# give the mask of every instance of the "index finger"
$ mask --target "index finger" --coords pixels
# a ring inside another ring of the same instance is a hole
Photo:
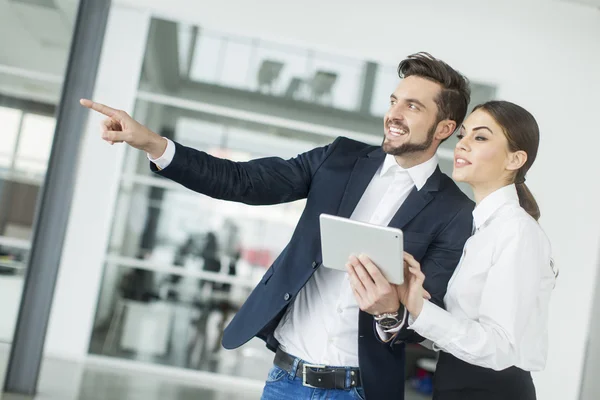
[[[118,110],[112,108],[100,103],[97,103],[87,99],[81,99],[80,104],[85,107],[91,109],[100,113],[106,116],[113,118],[117,117],[118,113]]]

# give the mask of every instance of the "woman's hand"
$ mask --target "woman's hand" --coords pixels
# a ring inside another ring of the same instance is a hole
[[[415,301],[411,298],[417,295],[421,296],[421,305],[415,304],[419,311],[422,307],[423,301],[423,297],[427,299],[432,298],[429,294],[422,286],[425,277],[420,272],[420,265],[409,255],[405,252],[405,284],[398,286],[388,282],[374,263],[367,257],[361,254],[359,257],[351,256],[346,265],[349,276],[351,286],[360,309],[372,315],[379,315],[388,312],[396,312],[399,308],[400,301],[406,306],[407,300],[412,306]],[[412,273],[408,270],[407,255],[415,263],[422,278],[417,286],[408,284],[411,280],[419,281],[412,278]],[[409,312],[412,310],[407,307]]]
[[[420,314],[422,310],[425,298],[429,299],[431,297],[427,291],[422,287],[426,276],[421,272],[420,263],[415,260],[413,256],[405,252],[404,255],[404,284],[397,286],[397,290],[400,301],[406,308],[411,315],[416,319]]]

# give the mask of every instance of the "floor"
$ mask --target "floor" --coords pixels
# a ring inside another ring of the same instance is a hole
[[[34,400],[164,400],[168,399],[179,400],[259,400],[261,391],[262,382],[243,379],[235,380],[193,371],[146,365],[132,361],[117,361],[104,358],[93,358],[88,362],[81,364],[60,360],[44,360],[41,371],[38,394]],[[0,380],[4,377],[8,351],[8,347],[0,344]],[[26,397],[4,394],[1,400],[33,400]],[[430,398],[412,393],[407,393],[406,400],[425,400]]]
[[[218,378],[212,384],[203,379],[199,380],[201,384],[194,382],[189,376],[177,377],[131,369],[125,369],[123,365],[112,365],[105,363],[92,361],[86,364],[82,364],[61,360],[45,360],[42,367],[38,389],[39,393],[34,400],[158,400],[255,400],[260,398],[260,385],[240,387],[236,385],[228,385],[218,384]],[[0,345],[0,376],[4,377],[7,360],[7,348]],[[8,394],[0,395],[0,400],[32,400],[26,397]]]

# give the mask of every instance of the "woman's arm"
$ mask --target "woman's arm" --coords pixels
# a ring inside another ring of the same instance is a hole
[[[530,221],[525,221],[504,232],[496,247],[494,259],[483,288],[478,319],[473,320],[453,315],[428,301],[424,301],[422,309],[418,315],[412,315],[410,328],[424,337],[433,341],[436,347],[447,352],[468,363],[498,370],[502,370],[518,363],[516,348],[526,328],[531,316],[536,312],[536,304],[541,286],[544,268],[550,268],[550,250],[545,236],[537,224]]]

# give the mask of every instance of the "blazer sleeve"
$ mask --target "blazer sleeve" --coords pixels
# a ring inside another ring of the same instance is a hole
[[[431,295],[430,302],[444,309],[444,299],[449,281],[461,258],[466,240],[472,235],[472,206],[470,205],[462,208],[451,220],[430,246],[421,262],[421,267],[425,276],[424,287]],[[426,340],[408,327],[408,313],[404,312],[405,319],[400,330],[389,342],[393,344],[405,343],[419,343]]]
[[[287,160],[275,157],[257,159],[246,162],[236,162],[215,157],[204,152],[175,143],[175,156],[166,169],[159,170],[154,164],[150,163],[151,170],[155,173],[178,183],[196,192],[218,199],[243,203],[251,205],[268,205],[289,202],[307,197],[312,178],[321,165],[331,154],[339,142],[340,138],[326,146],[314,149]]]

